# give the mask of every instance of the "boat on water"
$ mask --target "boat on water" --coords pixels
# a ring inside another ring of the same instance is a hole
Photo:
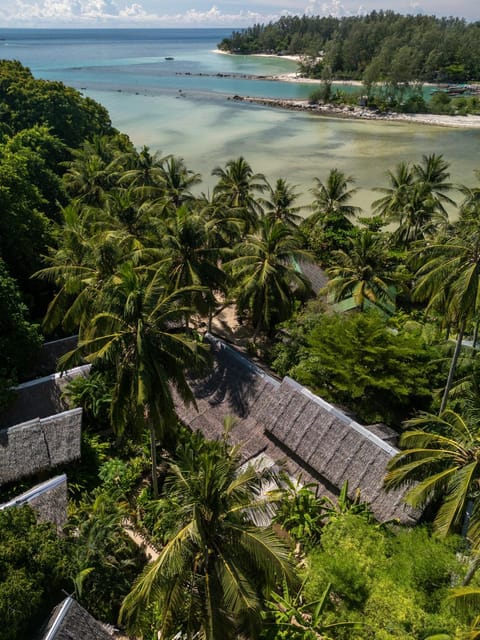
[[[165,57],[165,60],[168,61],[173,61],[174,59],[174,57],[170,56]]]

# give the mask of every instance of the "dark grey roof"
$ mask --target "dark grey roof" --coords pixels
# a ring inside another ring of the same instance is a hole
[[[77,602],[73,598],[68,597],[56,607],[40,640],[112,640],[112,635]]]
[[[44,418],[69,409],[66,403],[61,397],[66,384],[79,375],[88,375],[90,365],[86,365],[69,370],[68,372],[54,374],[23,383],[14,389],[17,395],[16,399],[0,417],[0,429],[38,418]]]
[[[394,447],[398,447],[399,441],[399,434],[393,429],[382,423],[378,423],[371,425],[366,425],[366,428],[374,434],[379,436],[380,438]]]
[[[27,376],[23,379],[28,380],[41,376],[46,376],[59,370],[57,364],[59,357],[76,348],[78,341],[78,336],[75,335],[64,338],[43,343],[37,358],[32,364]]]
[[[384,520],[412,515],[406,512],[402,501],[404,491],[386,493],[382,486],[387,463],[399,451],[367,428],[354,421],[334,407],[289,378],[285,378],[274,401],[270,403],[261,417],[265,430],[283,446],[303,461],[331,485],[340,488],[347,479],[351,492],[361,489],[362,498],[369,503],[377,517]]]
[[[325,288],[329,280],[327,275],[323,269],[319,266],[313,262],[299,261],[299,266],[302,272],[308,279],[315,294],[318,295],[319,292]]]
[[[4,429],[0,431],[0,485],[47,470],[80,458],[81,450],[81,431],[82,409],[78,408],[42,418],[38,418]]]
[[[13,507],[17,507],[28,503],[36,513],[39,521],[46,521],[51,522],[56,525],[58,532],[62,529],[66,522],[67,518],[67,479],[65,474],[62,474],[35,486],[31,489],[17,496],[8,502],[0,505],[0,510]]]
[[[320,484],[325,492],[337,495],[344,482],[348,479],[350,495],[360,488],[362,498],[367,501],[378,519],[383,520],[396,518],[404,522],[413,522],[419,514],[415,514],[402,503],[404,491],[385,493],[382,487],[387,463],[398,450],[367,428],[357,423],[337,409],[287,377],[280,383],[218,339],[209,337],[214,358],[213,371],[203,379],[191,381],[198,411],[192,406],[188,407],[176,396],[176,405],[179,418],[194,430],[200,429],[208,439],[221,437],[224,417],[235,416],[236,423],[230,434],[233,443],[243,445],[243,459],[250,459],[263,451],[274,460],[285,464],[288,472],[295,476],[301,475],[304,481],[314,481]]]

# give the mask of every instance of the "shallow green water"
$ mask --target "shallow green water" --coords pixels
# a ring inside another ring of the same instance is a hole
[[[243,154],[256,171],[264,172],[270,180],[285,177],[302,191],[304,204],[311,199],[309,192],[315,177],[324,179],[330,169],[336,167],[355,177],[360,188],[355,201],[368,212],[370,202],[377,197],[372,188],[383,184],[385,171],[403,160],[418,162],[423,154],[442,153],[451,164],[452,181],[474,184],[473,170],[480,167],[479,147],[480,130],[463,130],[391,122],[351,121],[314,116],[235,102],[230,99],[234,94],[280,98],[308,97],[313,85],[241,78],[221,77],[215,74],[271,75],[295,70],[295,63],[283,58],[221,55],[213,52],[217,44],[230,31],[221,29],[69,30],[0,30],[0,57],[19,60],[30,67],[35,76],[62,81],[77,88],[105,105],[110,111],[114,125],[130,135],[136,146],[144,145],[183,157],[190,168],[202,174],[205,182],[200,188],[206,191],[212,186],[211,169]]]
[[[255,171],[262,171],[269,178],[285,177],[304,193],[303,202],[308,202],[310,198],[308,191],[313,185],[315,176],[324,179],[330,169],[336,167],[355,177],[359,191],[355,202],[367,211],[372,200],[378,197],[372,189],[385,183],[384,173],[402,160],[418,162],[423,154],[442,153],[451,164],[452,181],[474,184],[473,169],[480,168],[480,131],[453,129],[397,122],[345,120],[315,116],[200,96],[178,97],[174,95],[150,96],[92,92],[92,96],[108,108],[117,127],[129,134],[137,145],[146,144],[165,153],[175,153],[184,158],[190,168],[201,173],[204,178],[203,191],[212,185],[211,169],[241,154],[251,163]]]

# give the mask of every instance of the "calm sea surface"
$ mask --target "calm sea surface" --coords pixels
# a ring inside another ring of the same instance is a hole
[[[423,154],[442,153],[451,164],[452,179],[456,182],[474,184],[473,170],[480,168],[480,130],[460,130],[402,123],[350,121],[319,117],[234,102],[230,99],[233,95],[293,98],[307,97],[312,89],[312,85],[243,78],[226,78],[216,74],[270,75],[296,70],[295,63],[286,59],[223,55],[213,52],[217,45],[232,30],[218,29],[71,30],[24,30],[0,29],[0,57],[19,60],[30,68],[36,77],[62,81],[102,103],[110,112],[114,125],[128,134],[137,146],[148,145],[153,149],[182,156],[190,168],[201,173],[204,179],[203,190],[207,191],[214,182],[210,175],[213,168],[241,155],[271,180],[284,176],[304,194],[303,201],[309,202],[308,190],[316,177],[323,179],[331,168],[336,167],[355,177],[360,188],[356,201],[366,210],[375,196],[371,188],[384,184],[384,172],[402,160],[418,161]]]

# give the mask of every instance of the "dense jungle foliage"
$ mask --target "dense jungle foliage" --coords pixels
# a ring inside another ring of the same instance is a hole
[[[232,159],[212,172],[218,181],[209,196],[200,192],[201,176],[189,170],[180,158],[134,147],[128,138],[112,129],[106,110],[61,84],[34,80],[17,62],[0,62],[0,102],[7,115],[0,142],[0,344],[9,366],[0,370],[0,401],[9,402],[9,389],[24,373],[25,360],[44,336],[79,333],[79,346],[61,366],[84,359],[93,364],[91,377],[75,379],[65,394],[72,405],[84,407],[82,460],[67,469],[70,493],[69,518],[61,537],[26,507],[0,510],[0,615],[2,640],[29,638],[67,591],[95,616],[145,640],[203,637],[213,640],[318,640],[473,640],[479,637],[480,551],[480,422],[477,350],[480,286],[480,186],[452,185],[444,156],[427,155],[390,169],[368,213],[354,207],[354,179],[335,168],[314,180],[311,207],[301,209],[295,188],[283,177],[271,183],[243,158]],[[408,487],[407,504],[425,511],[422,524],[410,529],[395,522],[376,522],[360,492],[344,484],[335,501],[298,479],[242,462],[241,451],[229,443],[230,418],[226,419],[224,436],[210,442],[178,423],[171,389],[187,402],[192,398],[187,372],[201,375],[211,364],[202,333],[228,307],[234,308],[244,335],[243,348],[270,364],[279,375],[289,374],[364,421],[384,421],[399,433],[401,449],[386,469],[386,488]],[[135,531],[148,539],[154,560],[149,562],[129,534]],[[326,282],[316,293],[306,275],[308,266]],[[2,487],[2,496],[19,494],[23,485]]]
[[[366,84],[383,81],[402,82],[463,82],[480,79],[480,26],[479,22],[469,23],[461,19],[419,15],[403,15],[390,11],[374,11],[368,15],[342,18],[313,16],[284,16],[276,22],[264,25],[260,24],[235,32],[219,44],[219,48],[234,53],[271,53],[303,55],[306,59],[301,68],[308,75],[315,77],[327,77],[363,80]]]

